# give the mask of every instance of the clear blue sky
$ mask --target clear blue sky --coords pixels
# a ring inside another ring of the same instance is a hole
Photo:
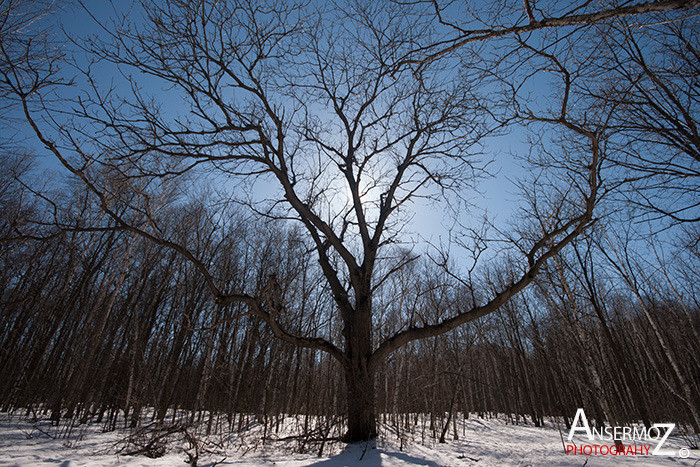
[[[493,157],[493,162],[488,169],[495,177],[485,179],[479,186],[480,193],[474,193],[470,199],[476,209],[461,221],[469,224],[471,219],[476,226],[486,212],[490,220],[495,221],[497,225],[502,226],[518,208],[520,201],[515,188],[511,181],[523,176],[518,162],[512,157],[512,153],[526,155],[528,148],[525,143],[525,133],[516,131],[507,135],[487,140],[486,157]],[[414,217],[406,232],[410,234],[416,234],[436,244],[447,239],[447,228],[452,225],[452,219],[444,205],[419,201],[414,206]],[[52,19],[61,24],[67,32],[77,37],[99,32],[100,28],[81,6],[64,6]],[[111,3],[105,0],[93,0],[85,3],[92,15],[101,21],[106,21],[114,15],[114,8],[123,8],[131,3],[127,1]],[[171,112],[177,112],[177,104],[169,101],[167,92],[159,85],[149,90],[155,97],[170,106]],[[118,83],[120,78],[112,75],[112,71],[105,70],[95,75],[104,82],[99,84],[105,85],[113,80]],[[63,170],[50,158],[46,158],[46,166],[59,171]],[[65,70],[69,75],[72,70]],[[262,189],[261,193],[269,191]]]

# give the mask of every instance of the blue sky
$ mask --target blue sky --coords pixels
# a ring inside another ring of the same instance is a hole
[[[524,129],[516,129],[507,134],[485,140],[485,157],[493,159],[488,171],[494,176],[485,178],[478,186],[478,191],[468,194],[469,201],[473,204],[473,208],[459,220],[468,227],[478,227],[485,213],[497,226],[507,228],[510,218],[518,209],[522,202],[515,186],[512,182],[527,175],[514,155],[526,156],[529,150]],[[407,242],[415,240],[417,245],[416,252],[423,252],[427,241],[434,244],[445,244],[449,238],[448,229],[454,224],[449,207],[444,203],[432,203],[418,199],[412,206],[410,216],[412,220],[404,231]],[[100,32],[100,28],[85,10],[78,5],[64,8],[52,18],[62,24],[66,31],[77,38],[91,34]],[[155,83],[152,87],[145,78],[141,84],[174,115],[188,111],[184,106],[180,106],[176,100],[171,99],[167,89],[161,83]],[[94,0],[86,3],[91,13],[99,20],[107,20],[113,17],[114,9],[131,3],[127,1],[113,3],[102,0]],[[111,82],[115,83],[118,91],[124,83],[124,79],[114,73],[113,69],[103,69],[94,75],[101,81],[101,85],[106,86]],[[256,183],[255,194],[262,197],[279,190],[277,185],[268,188],[263,181]],[[67,175],[64,169],[58,165],[51,156],[43,158],[45,166],[62,174]],[[536,80],[530,89],[536,93],[543,93],[548,88],[545,80]],[[214,184],[214,188],[226,188],[225,182],[220,179],[213,179],[209,182]],[[461,258],[459,251],[452,251],[456,258]],[[70,74],[73,70],[66,70],[66,74]]]
[[[524,134],[514,133],[490,139],[486,148],[487,157],[492,156],[493,161],[488,170],[496,176],[483,180],[479,186],[480,194],[475,192],[469,197],[475,207],[473,218],[480,220],[486,212],[491,220],[501,222],[508,219],[518,204],[514,186],[509,181],[521,175],[518,164],[512,157],[511,152],[523,154],[527,149],[523,141]],[[452,222],[444,205],[417,200],[413,209],[413,220],[406,232],[417,234],[435,243],[439,243],[439,236],[446,237],[446,229]],[[56,16],[67,32],[77,38],[87,35],[100,32],[100,28],[81,6],[64,7]],[[113,3],[101,0],[93,0],[85,3],[91,14],[100,21],[108,20],[113,17],[114,8],[121,8],[132,3],[127,1]],[[147,89],[155,98],[161,100],[172,112],[177,113],[177,105],[168,100],[167,90],[159,84]],[[111,82],[115,82],[119,90],[120,77],[115,75],[109,70],[103,70],[95,75],[104,87]],[[263,187],[259,190],[264,194],[270,190]],[[47,161],[49,166],[53,166],[53,162]]]

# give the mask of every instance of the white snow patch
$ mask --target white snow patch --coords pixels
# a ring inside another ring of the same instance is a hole
[[[263,444],[251,433],[244,439],[234,434],[225,439],[220,436],[215,441],[221,450],[200,456],[198,466],[275,466],[290,467],[314,465],[328,467],[351,466],[527,466],[548,465],[571,466],[606,466],[610,465],[649,466],[671,465],[678,466],[694,466],[700,459],[700,452],[691,449],[689,458],[650,456],[574,456],[565,454],[558,427],[550,422],[544,427],[507,424],[503,418],[485,420],[471,417],[459,425],[460,440],[451,440],[451,431],[447,443],[441,444],[428,437],[423,444],[419,435],[414,434],[401,451],[399,441],[387,430],[377,441],[345,446],[338,443],[326,447],[323,458],[312,452],[304,454],[293,453],[290,443],[270,442]],[[98,425],[75,427],[69,439],[53,439],[60,431],[51,428],[48,421],[35,423],[3,413],[0,417],[0,466],[54,466],[67,467],[90,466],[186,466],[186,442],[180,447],[172,447],[164,456],[154,459],[141,456],[128,456],[115,454],[129,432],[122,430],[103,433]],[[665,447],[676,452],[686,445],[681,437],[671,437]]]

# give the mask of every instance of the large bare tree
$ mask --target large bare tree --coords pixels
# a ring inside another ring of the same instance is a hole
[[[129,231],[180,253],[200,271],[216,303],[244,302],[282,340],[301,347],[325,351],[339,362],[345,373],[348,415],[348,442],[376,437],[374,376],[380,364],[395,350],[414,340],[437,336],[496,310],[532,282],[544,264],[592,224],[601,189],[600,169],[604,159],[605,119],[581,122],[569,113],[570,77],[564,65],[540,49],[534,55],[552,62],[564,83],[551,110],[511,112],[512,95],[494,96],[496,85],[487,64],[513,58],[501,51],[525,46],[515,38],[502,49],[495,47],[519,33],[592,23],[617,16],[695,5],[666,1],[624,6],[598,12],[573,7],[561,18],[537,18],[538,10],[527,0],[522,7],[528,24],[504,26],[499,23],[484,31],[463,29],[457,39],[450,37],[459,27],[444,20],[445,10],[433,5],[353,2],[325,7],[277,1],[255,2],[170,0],[137,4],[129,16],[108,20],[96,18],[103,29],[94,37],[75,39],[77,77],[68,81],[60,54],[44,54],[32,62],[30,42],[22,43],[26,54],[4,48],[3,88],[15,95],[35,136],[87,189],[106,214],[111,227]],[[485,168],[481,158],[487,139],[505,134],[508,124],[525,121],[563,129],[562,145],[542,149],[538,179],[526,190],[529,205],[522,225],[507,236],[516,273],[497,291],[472,294],[473,301],[456,305],[448,317],[417,316],[380,340],[374,328],[374,290],[416,257],[392,252],[408,229],[412,203],[421,198],[459,203]],[[264,286],[231,290],[208,261],[162,226],[168,221],[161,204],[174,178],[184,178],[195,186],[215,186],[220,193],[219,205],[241,204],[258,217],[302,225],[310,249],[316,257],[342,326],[342,336],[306,334],[288,318],[283,286],[272,272]],[[519,9],[510,6],[507,13],[519,15]]]

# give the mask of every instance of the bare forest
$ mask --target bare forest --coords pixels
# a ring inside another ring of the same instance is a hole
[[[0,410],[16,416],[49,420],[64,437],[85,424],[134,433],[182,430],[197,426],[200,433],[245,432],[255,423],[271,441],[291,415],[298,422],[291,436],[303,447],[323,451],[325,442],[362,442],[390,433],[398,439],[420,427],[422,437],[450,443],[460,439],[459,420],[505,415],[510,423],[539,427],[554,419],[567,431],[579,407],[598,425],[672,423],[697,448],[700,425],[700,6],[699,1],[426,1],[140,0],[132,2],[53,2],[46,0],[0,0]],[[135,443],[132,452],[156,456],[158,444]]]

